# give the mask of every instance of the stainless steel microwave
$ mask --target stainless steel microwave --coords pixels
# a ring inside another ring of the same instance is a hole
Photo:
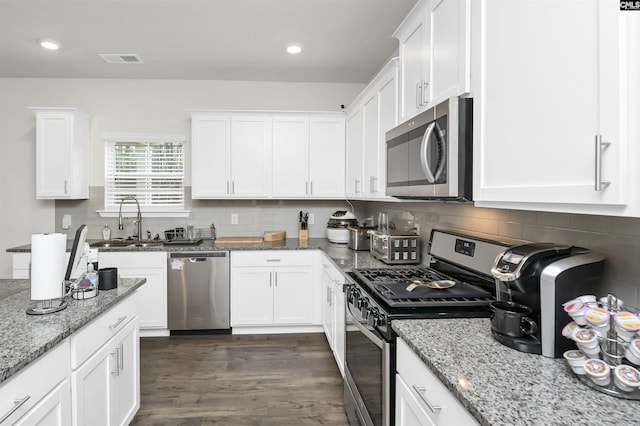
[[[387,170],[386,195],[399,198],[466,201],[472,200],[472,153],[473,99],[452,97],[392,129],[386,133],[386,148]]]

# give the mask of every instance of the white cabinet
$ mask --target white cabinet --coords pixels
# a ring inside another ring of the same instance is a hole
[[[263,114],[236,113],[192,112],[191,116],[192,138],[192,198],[265,198],[269,196],[270,188],[270,173],[269,164],[271,144],[271,119]]]
[[[118,275],[122,278],[146,278],[146,283],[137,290],[140,296],[139,317],[139,327],[145,332],[145,336],[154,335],[154,330],[160,333],[155,335],[167,334],[160,332],[168,329],[167,315],[167,289],[166,252],[105,252],[99,252],[99,268],[114,267],[118,269]]]
[[[399,425],[414,426],[422,426],[426,425],[439,426],[454,425],[458,426],[473,425],[479,424],[435,375],[409,347],[405,341],[398,337],[396,355],[396,406],[395,423]]]
[[[5,424],[31,425],[36,424],[65,426],[71,424],[71,416],[72,410],[70,386],[69,382],[70,368],[69,360],[70,356],[70,344],[68,338],[4,383],[0,387],[0,416]]]
[[[12,255],[12,279],[30,279],[31,256],[31,252],[14,252]],[[73,279],[77,278],[85,272],[87,264],[86,257],[85,255],[80,261],[77,269],[72,273],[71,278]],[[70,254],[68,251],[65,258],[65,262],[68,262]]]
[[[91,115],[74,108],[51,108],[29,107],[36,115],[36,199],[89,199],[89,132]]]
[[[342,274],[332,263],[324,253],[320,253],[321,259],[320,263],[322,268],[321,278],[323,293],[323,328],[328,342],[340,371],[344,377],[345,339],[345,302],[343,290],[344,278]]]
[[[474,6],[472,13],[474,33],[473,57],[474,127],[474,198],[477,206],[613,215],[640,215],[640,201],[632,178],[639,156],[631,135],[638,135],[638,121],[630,118],[638,113],[638,96],[628,96],[633,89],[640,61],[637,14],[620,12],[617,2],[599,0],[538,2],[540,1],[483,1]],[[632,196],[636,206],[628,205],[628,196]],[[544,31],[540,30],[539,22],[544,22]]]
[[[398,59],[393,59],[382,69],[349,107],[349,117],[347,127],[347,197],[374,200],[390,198],[385,196],[386,178],[386,144],[385,133],[398,124]]]
[[[139,341],[137,316],[138,294],[134,293],[118,305],[94,320],[71,337],[71,349],[73,425],[125,425],[130,423],[140,406],[139,362]]]
[[[398,28],[393,36],[399,40],[400,76],[400,122],[405,121],[422,111],[449,97],[465,95],[470,92],[470,48],[470,0],[421,0],[415,6]]]
[[[272,196],[278,198],[344,198],[344,175],[345,125],[344,114],[291,115],[285,114],[273,115],[273,150],[272,161],[273,179]]]
[[[319,289],[314,266],[314,253],[299,251],[263,251],[231,252],[231,321],[233,327],[254,326],[280,326],[321,324],[321,308],[317,305]]]

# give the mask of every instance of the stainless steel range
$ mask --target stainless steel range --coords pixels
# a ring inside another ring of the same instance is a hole
[[[400,319],[459,318],[468,317],[490,317],[489,305],[495,298],[495,281],[491,274],[491,268],[497,256],[511,245],[502,242],[498,242],[449,231],[433,230],[430,237],[428,253],[431,259],[429,266],[408,266],[366,269],[357,269],[349,273],[352,283],[346,287],[347,317],[345,387],[345,410],[352,425],[394,425],[395,379],[395,335],[391,327],[392,321]]]

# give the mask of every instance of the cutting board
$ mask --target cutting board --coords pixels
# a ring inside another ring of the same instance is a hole
[[[217,237],[215,241],[216,244],[260,244],[263,242],[263,238],[259,236],[243,237],[234,237]]]

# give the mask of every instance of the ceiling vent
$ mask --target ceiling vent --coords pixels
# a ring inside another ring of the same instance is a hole
[[[136,54],[99,54],[100,57],[108,63],[113,64],[139,64],[143,63],[142,59]]]

